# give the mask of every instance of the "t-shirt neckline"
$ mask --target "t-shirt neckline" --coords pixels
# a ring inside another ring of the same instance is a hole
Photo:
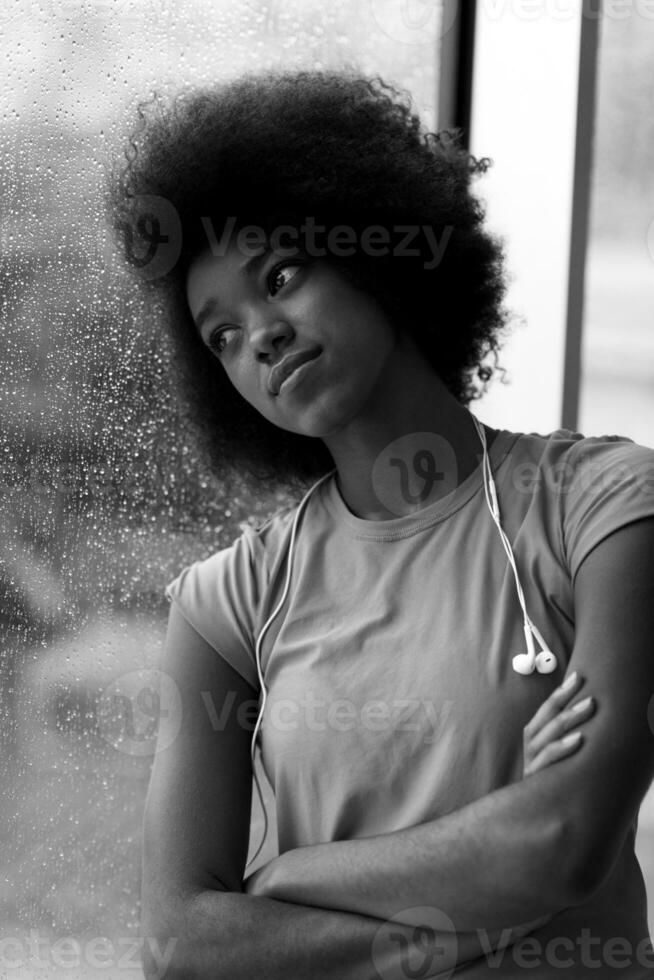
[[[450,493],[415,512],[386,520],[370,520],[357,517],[347,507],[338,488],[335,470],[323,486],[321,495],[328,509],[337,522],[347,527],[355,536],[380,540],[391,540],[410,536],[425,528],[447,519],[455,513],[483,487],[481,444],[479,463],[469,476]],[[488,449],[491,471],[495,473],[520,435],[500,428]]]

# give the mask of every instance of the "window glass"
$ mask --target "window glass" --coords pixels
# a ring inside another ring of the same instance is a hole
[[[654,447],[654,116],[651,109],[654,104],[654,11],[647,15],[647,5],[634,5],[617,16],[604,16],[601,23],[589,246],[586,272],[579,429],[587,435],[624,434],[642,445]],[[640,811],[637,850],[650,897],[650,929],[654,929],[654,791],[650,790]]]
[[[121,267],[106,229],[100,200],[105,168],[133,123],[135,106],[155,89],[164,93],[269,66],[359,66],[411,91],[420,114],[433,129],[435,117],[440,7],[420,5],[415,17],[396,1],[304,0],[4,0],[0,14],[0,52],[4,72],[0,95],[2,379],[0,386],[0,575],[2,638],[0,701],[3,873],[0,893],[3,936],[16,939],[3,947],[0,973],[14,969],[34,977],[140,976],[137,951],[140,820],[160,710],[175,710],[174,693],[159,685],[156,669],[167,613],[163,588],[183,565],[229,544],[244,522],[279,505],[266,492],[254,497],[235,481],[216,479],[196,453],[165,376],[169,351],[158,327],[157,309],[146,307]]]
[[[645,17],[646,6],[633,5],[628,16],[602,18],[600,35],[594,165],[592,180],[590,233],[586,280],[580,418],[579,429],[587,434],[621,433],[644,445],[654,446],[654,118],[651,107],[654,103],[654,12]]]

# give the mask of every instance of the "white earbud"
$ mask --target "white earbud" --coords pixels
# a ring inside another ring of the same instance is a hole
[[[542,648],[536,655],[532,631],[536,629],[529,620],[525,619],[524,630],[527,652],[514,656],[512,661],[513,669],[521,675],[528,675],[536,671],[541,674],[549,674],[557,668],[557,657],[546,647],[537,631],[538,638]]]
[[[527,652],[514,656],[512,661],[513,669],[518,673],[522,675],[528,675],[534,672],[537,662],[537,657],[534,645],[533,636],[527,619],[526,618],[523,627]]]
[[[541,674],[548,674],[553,672],[557,667],[557,660],[554,654],[548,650],[542,650],[536,655],[532,652],[527,652],[519,654],[513,657],[512,662],[513,669],[518,673],[522,675],[528,675],[536,671]]]
[[[554,654],[550,650],[544,649],[536,656],[535,663],[537,672],[543,674],[548,674],[553,672],[557,666],[557,660]]]
[[[522,675],[528,675],[534,672],[536,665],[536,658],[533,654],[527,653],[522,653],[513,657],[512,664],[514,671]]]

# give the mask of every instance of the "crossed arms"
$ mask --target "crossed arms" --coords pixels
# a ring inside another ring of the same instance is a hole
[[[184,933],[177,962],[167,976],[223,977],[235,980],[265,966],[265,976],[373,977],[369,948],[382,920],[422,904],[442,910],[462,933],[478,929],[493,930],[551,916],[565,907],[584,902],[608,877],[654,772],[654,738],[648,722],[649,701],[654,689],[654,659],[651,655],[654,620],[651,585],[654,580],[654,518],[629,523],[596,546],[581,565],[574,586],[576,635],[570,668],[586,678],[599,710],[586,724],[583,750],[438,820],[375,838],[330,843],[291,851],[273,860],[259,879],[245,884],[253,892],[243,895],[242,877],[247,853],[250,797],[249,739],[236,729],[210,734],[204,731],[196,699],[198,684],[207,689],[206,669],[216,670],[216,684],[225,684],[225,666],[198,664],[195,677],[189,655],[175,656],[175,645],[186,637],[170,631],[164,667],[182,687],[186,723],[178,744],[156,755],[144,824],[144,931],[163,936]],[[221,775],[221,786],[213,785],[199,763],[198,751],[213,735],[212,764]],[[244,681],[232,678],[247,699],[252,693]],[[281,952],[281,939],[292,951]]]

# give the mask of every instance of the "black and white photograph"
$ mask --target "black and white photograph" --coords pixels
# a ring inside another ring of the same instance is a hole
[[[521,980],[654,979],[654,0],[4,0],[0,13],[0,690],[0,980]]]

